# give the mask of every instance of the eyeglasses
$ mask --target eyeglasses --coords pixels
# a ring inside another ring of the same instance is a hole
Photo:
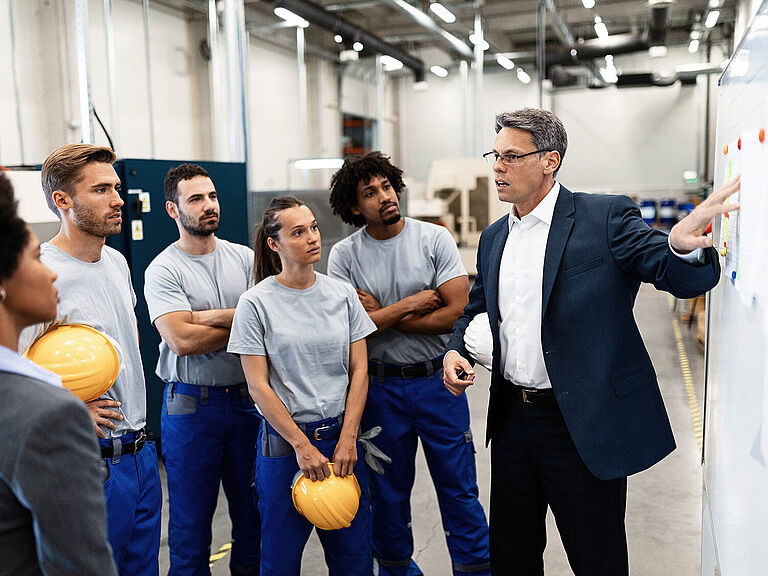
[[[534,150],[534,151],[520,155],[511,153],[506,153],[500,154],[493,151],[483,154],[483,158],[490,164],[493,164],[500,159],[501,159],[502,164],[510,166],[516,165],[520,159],[530,155],[544,152],[548,152],[551,150]]]

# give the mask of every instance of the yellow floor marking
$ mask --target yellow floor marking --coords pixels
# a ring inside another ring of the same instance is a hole
[[[691,414],[693,427],[699,451],[702,449],[703,433],[702,420],[694,388],[692,376],[683,341],[678,319],[673,312],[672,323],[673,331],[675,338],[682,374]]]
[[[211,555],[209,561],[209,567],[212,567],[215,562],[226,556],[231,549],[232,545],[231,542],[223,545],[219,549],[216,553]]]

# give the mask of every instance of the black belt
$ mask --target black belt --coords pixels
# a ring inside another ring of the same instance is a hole
[[[144,428],[135,433],[134,440],[131,442],[122,444],[120,454],[136,455],[137,453],[141,451],[145,444],[147,439]],[[111,446],[101,446],[101,458],[112,458],[114,455],[114,447],[110,445]]]
[[[339,437],[342,428],[343,420],[343,413],[336,417],[325,419],[321,421],[306,423],[296,423],[297,427],[309,438],[312,438],[317,441],[334,439]],[[268,433],[277,436],[281,436],[266,419],[264,419]]]
[[[369,375],[374,375],[380,377],[416,378],[431,375],[443,368],[443,358],[439,357],[431,360],[415,364],[402,366],[396,365],[379,364],[374,362],[369,362]]]
[[[527,388],[511,384],[504,387],[509,390],[515,397],[520,399],[523,403],[554,405],[556,404],[556,398],[552,388],[540,389]]]

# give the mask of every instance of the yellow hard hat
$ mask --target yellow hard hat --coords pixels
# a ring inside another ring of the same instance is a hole
[[[61,377],[63,385],[83,401],[88,402],[101,396],[112,386],[116,379],[120,368],[120,362],[118,352],[110,339],[92,327],[81,324],[65,324],[51,328],[35,341],[23,355],[40,366],[57,374]]]
[[[314,482],[306,478],[299,471],[292,487],[292,497],[294,505],[298,512],[307,518],[316,527],[325,530],[333,530],[349,527],[357,512],[361,493],[360,487],[354,474],[343,477],[335,475],[333,471],[333,464],[329,463],[331,476],[322,480]]]

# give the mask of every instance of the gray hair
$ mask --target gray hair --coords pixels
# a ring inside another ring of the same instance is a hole
[[[560,155],[560,165],[553,175],[557,175],[565,155],[568,143],[566,130],[559,118],[549,110],[534,108],[524,108],[511,112],[504,112],[497,115],[495,121],[495,130],[497,134],[503,128],[510,128],[524,131],[529,133],[533,144],[538,150],[547,151],[557,151]]]

